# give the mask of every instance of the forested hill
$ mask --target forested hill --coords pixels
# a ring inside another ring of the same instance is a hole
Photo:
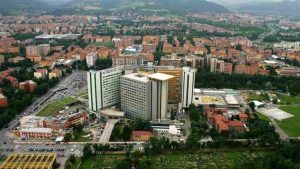
[[[223,6],[204,0],[75,0],[70,2],[70,6],[74,8],[89,9],[99,9],[112,10],[135,9],[155,9],[159,10],[180,11],[185,11],[190,12],[194,11],[203,12],[209,12],[222,13],[231,12]]]

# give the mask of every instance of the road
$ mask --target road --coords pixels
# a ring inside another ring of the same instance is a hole
[[[115,124],[120,120],[118,119],[109,119],[106,123],[104,130],[100,138],[99,143],[103,144],[107,144],[109,141],[109,139]]]
[[[281,139],[284,139],[282,140],[289,138],[289,137],[279,126],[276,121],[272,118],[271,117],[271,122],[275,128],[276,133],[277,132]]]
[[[274,35],[278,32],[278,29],[276,29],[274,24],[268,24],[268,28],[266,32],[263,33],[258,36],[257,40],[253,41],[255,44],[259,44],[262,43],[265,38],[269,36]]]

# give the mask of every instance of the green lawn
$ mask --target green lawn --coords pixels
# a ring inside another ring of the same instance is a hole
[[[270,121],[269,117],[268,117],[265,115],[259,112],[256,112],[256,113],[260,119],[267,121]]]
[[[123,155],[97,155],[96,157],[90,158],[83,162],[82,163],[79,169],[89,169],[94,168],[94,169],[111,168],[116,168],[117,163],[125,159],[125,156]]]
[[[198,152],[190,153],[182,152],[174,153],[170,153],[162,155],[158,155],[150,158],[150,160],[152,163],[150,167],[152,169],[172,169],[195,168],[201,169],[218,168],[232,168],[239,165],[239,163],[257,157],[263,157],[269,154],[266,152],[254,152],[244,151],[242,152],[235,151],[231,152],[227,152],[205,153],[196,153]],[[81,164],[80,169],[101,168],[116,168],[116,166],[121,160],[125,159],[125,155],[97,155],[96,157],[90,158]]]
[[[291,104],[299,104],[300,106],[300,97],[295,97],[287,95],[281,94],[277,94],[278,97],[280,101],[279,105],[280,104],[284,105]]]
[[[93,45],[98,46],[104,46],[110,48],[110,49],[114,47],[114,44],[111,42],[97,42],[93,43]]]
[[[280,109],[294,115],[294,117],[280,121],[278,122],[279,126],[283,129],[286,134],[291,137],[300,137],[300,106],[281,106]]]
[[[82,158],[77,157],[75,163],[71,164],[73,163],[69,162],[70,164],[71,165],[67,165],[66,169],[77,169],[80,163],[81,159]]]
[[[263,94],[256,94],[256,92],[248,92],[247,95],[247,102],[254,101],[255,100],[260,101],[260,102],[269,100],[268,96],[267,95],[262,93]]]
[[[84,137],[82,136],[86,136],[90,133],[84,131],[82,132],[75,132],[74,135],[74,139],[71,141],[78,142],[85,142],[89,141],[89,137]]]
[[[71,97],[67,97],[51,103],[49,104],[40,111],[37,115],[38,116],[50,116],[66,107],[69,104],[77,101],[77,100]]]

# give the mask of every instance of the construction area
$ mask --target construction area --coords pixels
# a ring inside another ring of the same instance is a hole
[[[16,153],[8,156],[5,161],[4,161],[0,167],[2,169],[53,169],[56,161],[56,153]]]

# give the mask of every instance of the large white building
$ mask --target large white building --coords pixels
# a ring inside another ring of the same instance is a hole
[[[87,73],[88,87],[89,109],[96,112],[97,111],[102,109],[106,107],[112,106],[117,104],[120,103],[120,78],[122,74],[122,70],[121,70],[117,68],[109,68],[111,69],[107,69],[98,71],[94,71],[92,70]]]
[[[168,91],[168,80],[174,77],[166,74],[159,73],[151,74],[144,74],[134,73],[132,74],[125,75],[121,77],[121,107],[124,112],[131,118],[152,119],[166,119],[167,117]]]
[[[93,53],[89,53],[86,57],[86,62],[88,67],[93,67],[94,66],[97,59],[97,53],[91,52]]]
[[[182,70],[183,70],[182,77],[182,96],[181,100],[182,104],[181,106],[184,108],[188,108],[191,103],[192,105],[193,99],[193,93],[194,89],[195,77],[196,69],[192,69],[189,67],[183,67]]]
[[[147,76],[142,74],[137,74],[133,74],[123,75],[121,78],[121,107],[122,111],[124,111],[128,117],[133,118],[150,119],[150,115],[151,107],[150,109],[151,102],[149,97],[150,89],[150,85],[149,80]]]
[[[151,115],[150,119],[154,120],[157,119],[166,119],[167,117],[168,96],[168,80],[172,78],[174,78],[174,76],[169,75],[161,73],[156,73],[148,76],[149,80],[150,78],[150,83],[151,105]]]

